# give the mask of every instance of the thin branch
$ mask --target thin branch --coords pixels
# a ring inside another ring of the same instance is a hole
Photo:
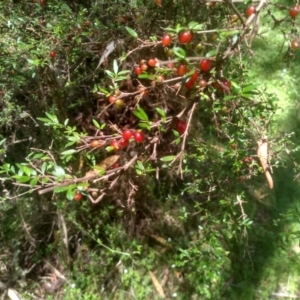
[[[189,112],[189,116],[187,124],[187,127],[184,133],[183,138],[181,149],[180,154],[179,152],[180,160],[178,168],[178,172],[181,174],[181,178],[183,178],[182,166],[184,154],[186,144],[186,140],[188,135],[188,130],[190,126],[193,114],[197,105],[197,104],[195,101],[192,106],[192,107]]]
[[[234,43],[229,47],[227,49],[224,53],[222,57],[223,61],[224,60],[229,56],[232,55],[235,49],[240,43],[244,38],[248,30],[248,29],[253,22],[257,15],[265,4],[266,4],[267,0],[261,0],[257,7],[256,8],[256,12],[249,17],[244,25],[244,29],[235,43]]]
[[[243,17],[239,11],[235,6],[236,5],[234,5],[232,0],[225,0],[233,10],[236,14],[240,20],[244,27],[246,25]]]

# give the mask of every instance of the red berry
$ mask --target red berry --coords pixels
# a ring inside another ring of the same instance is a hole
[[[184,76],[187,72],[187,65],[185,64],[180,64],[177,68],[177,74],[180,76]]]
[[[129,144],[129,140],[121,139],[118,143],[119,148],[124,148],[128,146]]]
[[[178,36],[179,42],[183,44],[190,43],[192,41],[193,37],[193,35],[191,31],[189,30],[185,31],[181,31]]]
[[[140,66],[141,71],[146,71],[148,68],[147,64],[144,64]]]
[[[136,65],[135,70],[136,75],[140,75],[142,72],[141,68],[138,66],[137,67]]]
[[[110,95],[108,99],[109,103],[114,103],[116,101],[117,97],[113,95],[111,95],[111,97]]]
[[[190,80],[190,81],[195,82],[197,80],[198,76],[198,72],[197,71],[193,71],[195,72],[191,75]]]
[[[300,45],[299,40],[295,39],[294,38],[291,42],[291,46],[290,46],[292,50],[296,50],[299,49]]]
[[[119,150],[119,142],[117,140],[113,140],[110,144],[111,147],[113,147],[113,150]]]
[[[132,131],[129,129],[125,129],[127,130],[124,130],[122,135],[124,140],[129,140],[132,136]]]
[[[195,71],[186,83],[186,88],[191,89],[192,89],[196,81],[198,76],[198,72],[196,71]]]
[[[186,84],[185,83],[187,89],[192,89],[194,86],[195,82],[191,81],[187,81]]]
[[[157,63],[157,60],[155,59],[149,59],[148,61],[148,65],[151,67],[155,67]]]
[[[79,192],[77,192],[74,197],[73,199],[76,201],[80,201],[82,198],[82,194]]]
[[[289,15],[293,18],[294,18],[299,14],[300,10],[299,6],[296,5],[296,6],[290,8]]]
[[[51,58],[55,58],[56,56],[56,52],[55,51],[51,51],[49,55],[50,55]]]
[[[255,6],[251,6],[247,8],[246,12],[246,16],[249,17],[256,12],[256,7]]]
[[[204,88],[207,86],[207,81],[203,79],[202,78],[199,82],[199,87]]]
[[[182,134],[186,131],[187,125],[187,123],[186,122],[182,120],[178,120],[176,123],[176,130],[181,134]]]
[[[170,45],[172,41],[172,39],[171,35],[167,34],[165,34],[162,38],[162,45],[165,47]]]
[[[134,134],[134,138],[136,142],[136,143],[140,143],[143,142],[145,137],[143,132],[139,131],[136,131]]]
[[[199,64],[200,70],[204,72],[206,72],[210,71],[211,67],[212,67],[212,63],[211,60],[205,59],[203,60],[201,60]]]
[[[98,147],[100,143],[99,142],[98,140],[94,140],[90,143],[90,147],[94,148]]]
[[[40,5],[43,6],[45,5],[45,0],[40,0]]]

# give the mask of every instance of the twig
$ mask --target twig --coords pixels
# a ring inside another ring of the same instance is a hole
[[[63,215],[60,209],[58,209],[57,212],[59,226],[61,230],[63,244],[65,248],[64,250],[65,254],[66,261],[68,265],[70,264],[71,260],[71,258],[69,252],[69,247],[68,232],[65,220]]]
[[[187,127],[184,133],[183,138],[181,149],[180,154],[179,152],[180,159],[178,169],[178,171],[181,175],[181,179],[183,179],[182,165],[184,154],[186,142],[186,139],[188,135],[188,130],[190,126],[193,114],[198,103],[194,102],[190,111],[189,112],[189,119],[188,117]]]
[[[244,27],[245,26],[245,22],[243,17],[239,11],[235,6],[236,5],[234,5],[232,0],[225,0],[233,10],[236,14],[242,23]]]
[[[40,152],[48,154],[51,158],[52,160],[55,164],[56,166],[57,164],[55,158],[53,156],[50,151],[46,150],[39,149],[35,148],[30,148],[31,150],[40,151]],[[49,148],[53,147],[52,146],[52,143],[51,146]]]
[[[68,279],[55,268],[48,260],[44,259],[43,260],[43,261],[45,264],[46,265],[50,268],[55,275],[57,277],[69,283],[70,283]]]
[[[289,298],[296,299],[300,299],[300,296],[289,294],[280,292],[278,293],[272,293],[272,296],[279,297]]]
[[[238,205],[240,206],[242,214],[241,216],[244,221],[247,217],[247,215],[244,211],[243,206],[242,204],[247,202],[243,201],[242,201],[241,197],[238,195],[236,196],[237,200],[234,204],[235,205],[239,204]],[[244,226],[243,233],[246,238],[247,236],[247,231],[246,226]]]
[[[233,53],[235,49],[240,43],[244,38],[246,34],[248,29],[253,22],[257,15],[260,11],[267,1],[268,0],[261,0],[257,7],[256,8],[256,12],[249,17],[244,25],[244,29],[242,33],[240,35],[236,42],[231,45],[224,53],[222,57],[223,61],[224,60]]]

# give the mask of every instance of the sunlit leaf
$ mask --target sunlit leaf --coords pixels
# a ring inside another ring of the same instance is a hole
[[[174,155],[170,155],[172,156],[167,156],[160,158],[161,161],[166,162],[173,161],[175,157]]]
[[[118,72],[119,67],[118,69],[118,67],[117,60],[114,60],[113,63],[113,69],[115,74],[119,73]]]
[[[70,155],[77,152],[76,151],[75,149],[69,149],[71,150],[67,150],[61,153],[61,155]]]
[[[25,183],[29,181],[30,181],[31,178],[28,176],[23,176],[15,175],[11,177],[14,178],[20,183]]]
[[[135,32],[137,31],[135,31],[129,27],[125,26],[126,29],[130,35],[134,38],[138,38],[138,34]]]
[[[54,171],[52,173],[53,175],[58,177],[66,175],[65,174],[65,172],[63,168],[59,166],[56,165]]]

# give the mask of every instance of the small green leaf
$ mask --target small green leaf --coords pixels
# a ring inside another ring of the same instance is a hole
[[[137,110],[133,112],[135,116],[136,116],[140,119],[144,121],[149,121],[148,117],[145,111],[138,105],[137,108]]]
[[[59,186],[61,187],[57,187],[54,189],[54,193],[59,193],[67,191],[69,188],[69,186]]]
[[[105,71],[110,78],[114,78],[115,76],[116,75],[112,72],[108,70],[105,70]]]
[[[165,118],[166,116],[164,111],[160,108],[156,108],[156,110],[160,115],[162,118]]]
[[[125,70],[121,71],[117,74],[120,75],[126,75],[130,73],[130,71],[128,70]]]
[[[54,123],[59,123],[56,115],[51,115],[50,113],[46,112],[45,111],[46,116]]]
[[[217,51],[218,50],[214,49],[212,50],[205,54],[207,55],[204,56],[209,57],[213,57],[217,55]]]
[[[89,183],[85,182],[82,182],[77,184],[77,189],[82,192],[86,192],[86,190],[89,186]]]
[[[69,150],[67,150],[61,153],[61,155],[70,155],[77,152],[75,151],[77,150],[71,149]]]
[[[124,80],[128,77],[126,76],[119,76],[119,75],[118,73],[118,78],[115,80],[116,82]]]
[[[105,170],[103,167],[95,166],[94,166],[93,170],[97,172],[100,177],[102,175],[105,174],[106,171]]]
[[[65,147],[66,148],[67,148],[74,145],[76,142],[70,142],[66,144]]]
[[[173,50],[174,54],[178,57],[182,59],[185,59],[186,58],[186,54],[185,50],[179,47],[174,47]]]
[[[177,137],[181,136],[180,135],[178,131],[176,130],[172,130],[173,134]]]
[[[137,160],[137,168],[142,171],[146,170],[145,169],[143,163],[141,161]]]
[[[29,176],[31,175],[31,169],[26,166],[23,166],[23,170],[26,175]]]
[[[46,169],[47,169],[47,164],[44,162],[41,167],[41,171],[43,175],[44,174]]]
[[[76,186],[76,185],[69,186],[69,189],[67,191],[67,198],[68,200],[72,200],[74,199]]]
[[[51,121],[51,120],[44,118],[37,117],[37,121],[38,120],[44,123],[50,123]]]
[[[161,158],[160,160],[164,162],[166,162],[173,161],[175,158],[175,156],[171,155],[173,156],[166,156]]]
[[[144,128],[148,130],[152,129],[151,128],[150,123],[148,122],[141,122],[137,125],[141,128]]]
[[[188,24],[188,28],[191,29],[193,29],[200,24],[196,23],[198,22],[192,21]]]
[[[239,30],[231,30],[227,31],[220,31],[219,33],[222,38],[223,36],[226,37],[235,35],[239,33]]]
[[[113,63],[113,69],[115,74],[118,74],[118,67],[117,60],[114,60]]]
[[[144,73],[140,75],[139,74],[138,78],[143,79],[145,79],[154,80],[155,76],[152,74]]]
[[[56,164],[55,169],[52,173],[53,175],[58,177],[66,175],[65,174],[65,172],[63,168],[59,166],[57,166]]]
[[[0,145],[1,145],[7,140],[5,139],[4,139],[0,141]]]
[[[29,181],[30,181],[31,178],[28,176],[23,176],[15,175],[11,177],[14,178],[20,183],[25,183]]]
[[[204,29],[204,25],[202,24],[197,24],[196,26],[192,28],[194,32],[195,31],[199,31]]]
[[[247,86],[246,86],[242,88],[242,93],[246,93],[253,92],[257,93],[257,92],[256,90],[258,85],[256,84],[252,84]]]
[[[109,146],[104,149],[108,152],[112,152],[115,148],[113,146]]]
[[[94,118],[92,121],[96,128],[100,129],[100,125]]]
[[[34,186],[38,183],[38,178],[36,177],[34,178],[30,181],[30,185],[33,187]]]
[[[135,32],[137,31],[135,31],[129,27],[125,26],[126,29],[131,36],[136,39],[137,37],[138,39],[138,34]]]
[[[35,155],[31,158],[35,159],[38,159],[44,156],[44,154],[42,153],[36,153],[38,154],[33,154]]]

